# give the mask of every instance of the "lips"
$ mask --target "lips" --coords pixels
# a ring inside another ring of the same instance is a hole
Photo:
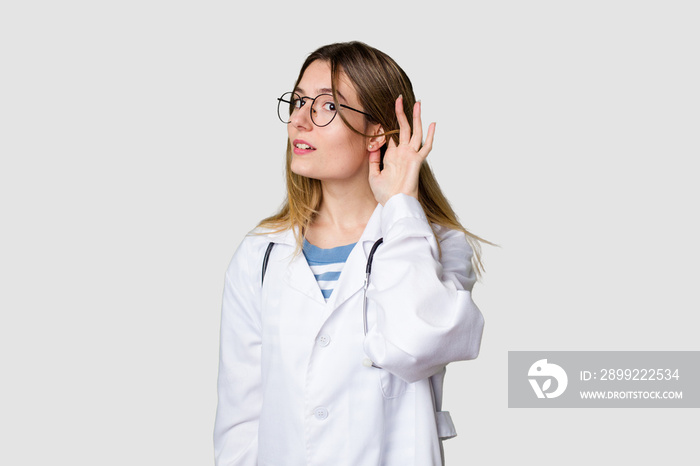
[[[293,148],[293,152],[298,155],[305,154],[317,149],[307,142],[303,140],[295,139],[292,144]]]

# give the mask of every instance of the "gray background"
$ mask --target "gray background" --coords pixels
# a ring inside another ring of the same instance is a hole
[[[698,5],[689,1],[547,1],[449,2],[251,2],[137,1],[8,1],[0,5],[0,197],[2,217],[0,319],[0,402],[1,464],[144,465],[211,465],[220,301],[225,267],[245,232],[277,208],[283,197],[282,163],[286,132],[275,116],[275,98],[290,87],[306,54],[329,41],[360,39],[391,54],[410,75],[428,121],[438,121],[431,164],[465,226],[502,246],[485,250],[488,274],[474,295],[487,320],[480,358],[449,367],[445,401],[460,435],[445,444],[449,464],[557,464],[558,457],[570,464],[689,464],[695,454],[697,409],[521,410],[507,408],[507,350],[697,350],[699,229],[697,221],[700,87]]]

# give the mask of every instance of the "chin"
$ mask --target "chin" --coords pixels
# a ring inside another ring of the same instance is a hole
[[[290,166],[291,171],[295,174],[301,176],[314,179],[320,179],[318,175],[319,175],[318,171],[313,169],[313,167],[305,166],[305,164],[295,163],[294,159]]]
[[[307,163],[313,161],[305,159],[292,159],[290,166],[292,173],[301,176],[322,181],[332,181],[349,180],[355,178],[360,170],[356,167],[352,166],[328,166],[320,167],[313,163]],[[364,174],[365,180],[368,174]]]

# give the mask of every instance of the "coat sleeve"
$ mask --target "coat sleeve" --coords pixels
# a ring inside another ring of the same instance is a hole
[[[364,344],[364,350],[374,363],[409,383],[426,378],[440,371],[449,362],[476,358],[479,352],[484,321],[480,311],[472,300],[471,291],[476,280],[471,264],[472,251],[463,232],[445,229],[440,233],[441,258],[438,251],[437,242],[419,202],[412,197],[400,193],[387,201],[381,213],[381,225],[384,242],[377,250],[374,258],[367,296],[369,318],[375,322],[369,329]]]
[[[226,272],[221,315],[219,367],[218,378],[218,403],[214,431],[214,452],[217,466],[254,466],[257,462],[259,416],[262,404],[261,379],[261,342],[260,297],[259,274],[251,269],[250,241],[244,240],[236,252]]]

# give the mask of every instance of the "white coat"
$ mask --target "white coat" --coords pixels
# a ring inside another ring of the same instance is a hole
[[[241,243],[227,269],[222,308],[218,393],[219,397],[214,433],[216,464],[220,466],[291,466],[442,465],[441,439],[456,435],[448,413],[440,412],[445,365],[450,362],[475,358],[479,352],[484,318],[470,297],[475,278],[470,261],[472,252],[462,232],[435,227],[443,251],[440,259],[435,237],[417,199],[398,194],[374,211],[359,241],[350,254],[328,303],[324,298],[303,254],[294,255],[296,244],[292,231],[273,234],[249,234]],[[370,248],[380,236],[385,240],[375,253],[367,296],[369,329],[365,338],[363,330],[362,304],[366,262]],[[272,251],[264,282],[261,286],[262,261],[270,241],[277,243]],[[380,369],[362,364],[369,357]]]

